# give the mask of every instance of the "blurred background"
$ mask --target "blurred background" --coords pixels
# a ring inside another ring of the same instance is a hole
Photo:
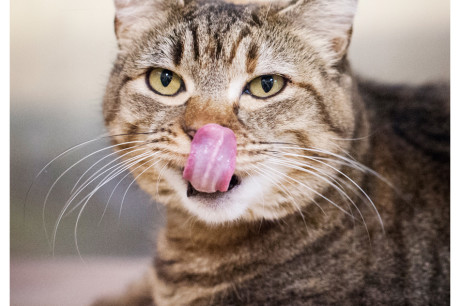
[[[102,120],[101,103],[105,85],[117,50],[113,27],[114,8],[111,0],[90,1],[48,0],[11,0],[11,178],[11,293],[12,305],[84,305],[100,294],[114,292],[141,272],[153,250],[154,233],[163,223],[163,209],[154,203],[133,184],[127,193],[121,210],[121,200],[133,178],[128,176],[118,185],[102,219],[103,212],[112,192],[123,175],[94,194],[79,217],[79,208],[63,218],[58,228],[53,251],[50,241],[56,221],[75,183],[88,168],[111,151],[107,149],[91,156],[77,165],[71,166],[85,156],[110,145],[106,140],[93,141],[58,159],[37,178],[34,178],[46,164],[69,147],[101,136],[105,131]],[[450,72],[449,51],[450,23],[449,0],[388,0],[384,1],[360,1],[349,54],[352,66],[358,74],[381,82],[419,84],[436,81],[448,81]],[[68,168],[72,167],[53,188],[45,204],[46,195],[56,179]],[[81,259],[76,247],[76,236],[78,243]]]

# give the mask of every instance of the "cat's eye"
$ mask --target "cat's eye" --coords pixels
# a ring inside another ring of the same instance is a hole
[[[248,84],[247,89],[248,93],[257,98],[267,98],[275,95],[281,91],[285,85],[285,80],[282,76],[276,75],[263,75],[254,79]]]
[[[149,87],[153,91],[158,94],[166,96],[173,96],[177,94],[183,87],[183,83],[181,78],[175,73],[169,70],[161,68],[155,68],[150,71],[147,75],[147,79],[146,80]]]

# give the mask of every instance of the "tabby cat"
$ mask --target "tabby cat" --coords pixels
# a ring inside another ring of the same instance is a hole
[[[120,152],[142,189],[167,208],[167,224],[157,237],[157,253],[146,276],[118,297],[96,301],[98,305],[446,305],[450,303],[449,126],[449,87],[440,85],[417,88],[380,85],[353,77],[346,58],[357,0],[238,1],[174,0],[115,0],[116,10],[115,26],[119,52],[108,83],[103,112],[116,149]]]

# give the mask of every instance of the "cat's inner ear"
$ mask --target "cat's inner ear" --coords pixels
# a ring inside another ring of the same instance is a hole
[[[180,7],[184,6],[184,0],[114,0],[115,8],[115,18],[114,22],[115,32],[120,47],[123,47],[124,43],[134,37],[144,29],[164,21],[169,10],[175,7]]]
[[[351,38],[353,22],[357,7],[357,0],[298,0],[284,8],[278,13],[281,15],[287,15],[298,23],[300,35],[304,34],[308,36],[310,43],[317,47],[320,54],[332,65],[336,64],[339,61],[346,55]]]

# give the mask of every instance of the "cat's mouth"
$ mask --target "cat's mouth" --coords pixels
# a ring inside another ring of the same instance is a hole
[[[240,185],[241,181],[239,177],[235,175],[234,174],[231,178],[228,188],[228,190],[224,192],[217,191],[212,193],[201,192],[195,189],[192,184],[188,181],[187,188],[187,196],[188,198],[198,196],[208,198],[213,198],[220,195],[230,191],[239,185]]]
[[[241,216],[245,210],[248,203],[241,198],[246,194],[244,191],[247,182],[243,184],[241,178],[235,174],[236,166],[237,145],[235,133],[230,129],[216,124],[211,123],[203,126],[196,131],[191,143],[190,152],[183,170],[182,175],[186,188],[183,203],[188,210],[201,219],[207,222],[213,223],[234,220]]]
[[[208,192],[199,191],[196,187],[193,186],[193,182],[188,181],[183,178],[180,171],[165,171],[165,177],[174,188],[181,199],[181,203],[188,212],[209,224],[214,224],[237,220],[243,215],[249,206],[263,194],[263,189],[266,185],[263,177],[252,175],[250,180],[244,174],[239,172],[232,174],[228,187],[224,192],[219,190]],[[180,179],[181,183],[177,183]]]

